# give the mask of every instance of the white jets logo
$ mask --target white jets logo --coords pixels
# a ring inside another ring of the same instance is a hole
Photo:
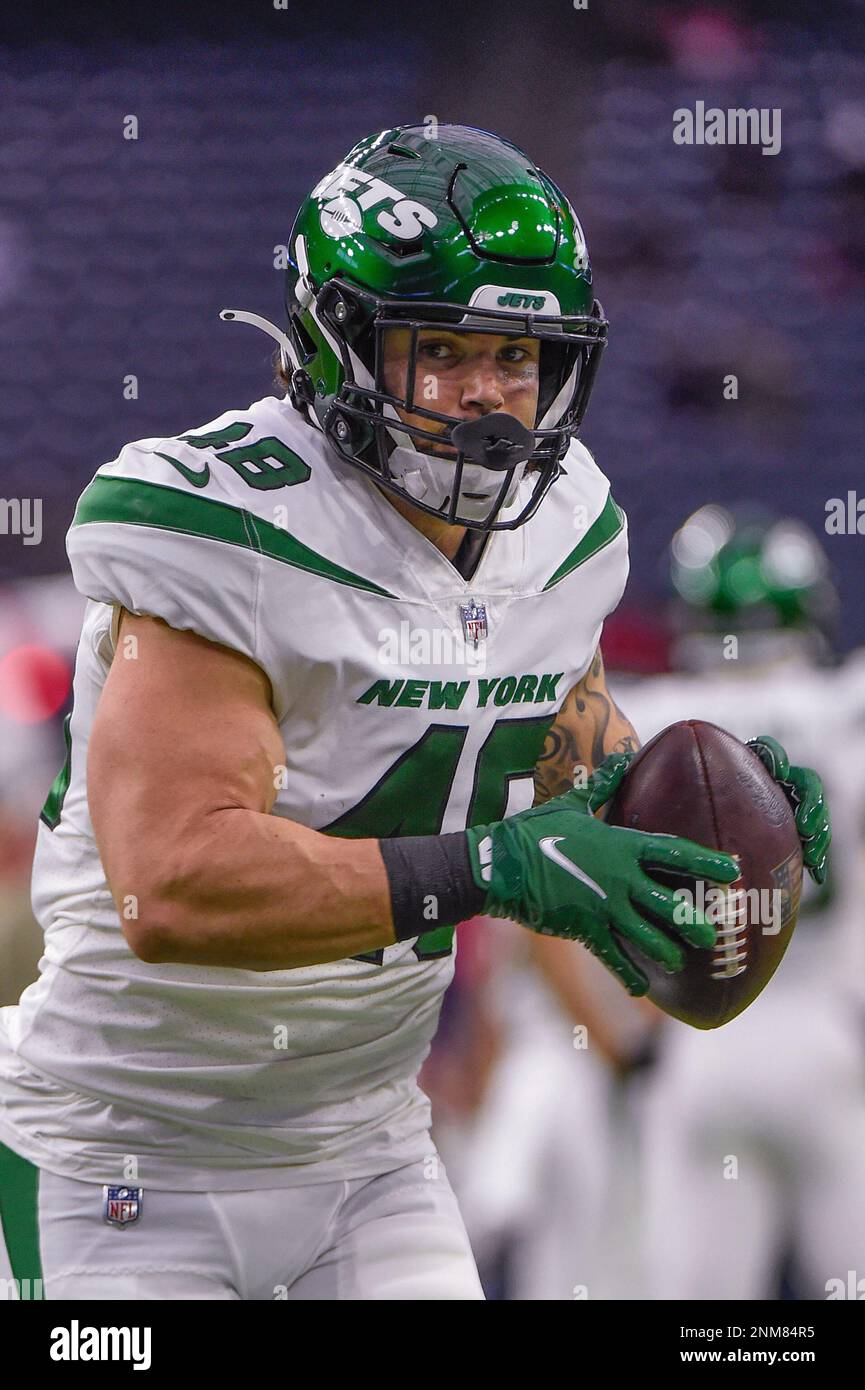
[[[321,209],[320,218],[322,228],[328,236],[336,238],[358,231],[362,225],[362,214],[356,202],[341,194],[331,200]]]
[[[362,213],[380,203],[390,203],[390,208],[382,208],[375,219],[383,229],[402,239],[411,240],[419,236],[424,228],[437,226],[437,216],[421,203],[405,197],[401,191],[362,171],[347,165],[340,165],[312,190],[312,197],[329,199],[320,212],[321,227],[327,235],[336,238],[359,230],[362,224]]]
[[[561,315],[561,308],[557,297],[550,291],[533,290],[493,284],[479,286],[473,293],[468,306],[503,310],[510,308],[548,315]]]
[[[545,837],[539,841],[539,847],[544,856],[582,882],[601,898],[606,899],[607,895],[603,889],[583,870],[564,855],[557,847],[564,837]]]

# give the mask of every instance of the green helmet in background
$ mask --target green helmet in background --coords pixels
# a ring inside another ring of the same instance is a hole
[[[675,533],[670,548],[670,577],[679,599],[676,664],[691,670],[721,664],[721,638],[728,634],[737,636],[739,662],[746,665],[793,656],[819,663],[831,662],[838,602],[824,551],[816,535],[797,519],[777,516],[755,509],[734,509],[710,503],[696,510]]]
[[[487,132],[455,125],[413,126],[387,130],[363,140],[312,191],[300,208],[290,236],[286,291],[289,328],[282,341],[292,403],[322,430],[342,457],[418,507],[454,523],[485,530],[512,529],[529,519],[561,470],[561,461],[582,419],[606,337],[607,323],[594,296],[586,244],[579,221],[564,194],[517,147]],[[471,423],[437,412],[415,380],[419,331],[446,326],[458,332],[483,332],[539,339],[539,407],[532,430],[502,411]],[[395,326],[411,332],[405,394],[388,393],[382,376],[382,334]],[[397,409],[421,418],[422,423],[405,424]]]

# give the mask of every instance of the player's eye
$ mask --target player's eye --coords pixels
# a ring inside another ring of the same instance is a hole
[[[499,355],[502,360],[512,364],[521,364],[529,360],[532,356],[531,352],[527,349],[515,344],[502,348]]]
[[[419,354],[431,360],[443,362],[455,356],[452,344],[444,341],[431,340],[420,343]]]

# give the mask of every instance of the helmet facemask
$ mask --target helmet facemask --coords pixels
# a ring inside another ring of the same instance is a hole
[[[579,427],[606,339],[606,322],[597,300],[587,315],[540,314],[439,302],[385,299],[337,276],[327,281],[307,309],[318,331],[340,360],[342,381],[335,394],[320,393],[313,403],[318,422],[340,456],[369,474],[381,486],[451,524],[482,530],[514,529],[532,516],[559,472],[571,438]],[[502,410],[472,422],[434,409],[419,396],[418,350],[422,331],[439,329],[461,334],[482,333],[540,341],[538,399],[534,422],[528,429]],[[404,394],[395,394],[385,383],[385,333],[396,328],[410,333]],[[296,313],[292,323],[294,354],[300,362],[308,352],[308,331]],[[466,433],[467,422],[480,426]]]

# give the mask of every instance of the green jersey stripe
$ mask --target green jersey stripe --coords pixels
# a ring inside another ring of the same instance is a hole
[[[620,509],[609,493],[603,510],[579,543],[570,553],[554,573],[544,586],[544,592],[556,584],[611,542],[622,531],[625,521],[624,512]]]
[[[397,597],[376,584],[334,563],[312,550],[286,531],[243,509],[164,485],[136,479],[97,475],[81,495],[72,523],[73,527],[96,523],[114,523],[150,527],[215,540],[249,549],[275,560],[340,583],[386,597]]]
[[[72,716],[70,711],[65,717],[63,724],[63,733],[66,749],[65,760],[50,789],[40,814],[40,819],[53,831],[59,823],[65,798],[68,790],[71,778],[71,767],[72,745],[70,726]]]
[[[38,1224],[38,1203],[39,1169],[0,1142],[0,1223],[14,1279],[19,1283],[20,1297],[42,1298],[42,1272]]]

